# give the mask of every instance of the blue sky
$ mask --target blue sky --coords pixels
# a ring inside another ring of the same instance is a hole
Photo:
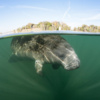
[[[50,22],[54,21],[58,21],[65,22],[65,23],[73,28],[73,27],[77,27],[82,25],[83,24],[91,25],[92,24],[99,26],[100,26],[100,0],[0,0],[0,32],[4,32],[12,30],[27,24],[30,23],[37,23],[41,21],[50,21]]]

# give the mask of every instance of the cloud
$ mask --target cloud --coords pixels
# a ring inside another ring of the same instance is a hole
[[[67,18],[70,18],[70,16],[69,12],[71,8],[70,6],[70,2],[69,0],[69,4],[67,9],[64,14],[62,18],[62,21],[67,15]]]
[[[85,21],[89,21],[96,20],[100,20],[100,14],[97,14],[97,15],[87,18],[83,18],[80,20]]]
[[[16,8],[22,8],[33,9],[45,11],[53,11],[55,10],[44,8],[31,6],[22,5],[18,5],[20,6],[16,6]]]

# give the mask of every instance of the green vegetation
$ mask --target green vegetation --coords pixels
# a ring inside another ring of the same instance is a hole
[[[23,30],[27,29],[31,29],[38,28],[42,30],[59,30],[60,25],[62,28],[62,30],[70,30],[70,27],[64,23],[60,24],[61,23],[56,21],[51,23],[52,22],[44,21],[46,22],[41,22],[37,24],[30,23],[25,26],[21,27],[23,28],[19,28],[18,27],[17,32],[21,32]],[[14,31],[15,31],[15,30],[14,29]]]
[[[47,30],[59,30],[59,27],[61,27],[61,30],[71,30],[70,26],[66,25],[68,24],[57,22],[59,21],[51,22],[53,23],[47,21],[41,22],[37,24],[30,23],[25,26],[21,27],[23,28],[19,28],[16,30],[14,30],[14,32],[18,31],[16,32],[22,32],[23,30],[26,31],[24,30],[29,31],[34,31],[35,28],[36,30],[36,28],[42,31]],[[76,27],[72,30],[77,31],[90,32],[100,32],[100,26],[90,25],[90,26],[83,24],[85,25],[83,25],[80,27]]]
[[[78,31],[89,32],[100,32],[100,26],[90,25],[91,26],[86,25],[82,25],[82,27],[81,27],[76,28],[75,26],[74,31]]]

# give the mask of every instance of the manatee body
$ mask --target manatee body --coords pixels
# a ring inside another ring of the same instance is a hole
[[[74,50],[70,45],[65,39],[58,35],[33,35],[31,36],[23,36],[15,37],[12,39],[11,46],[13,53],[13,55],[20,57],[28,57],[35,60],[35,66],[37,73],[40,73],[42,70],[43,64],[46,63],[51,63],[53,67],[53,68],[57,69],[58,67],[62,65],[65,68],[63,69],[70,70],[75,69],[79,67],[80,63],[80,61]]]

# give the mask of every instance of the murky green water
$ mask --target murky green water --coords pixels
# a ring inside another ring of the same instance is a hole
[[[11,63],[8,61],[11,55],[10,42],[11,44],[11,38],[4,39],[0,39],[0,100],[100,100],[100,36],[74,36],[76,35],[70,36],[66,35],[62,35],[71,45],[75,50],[79,57],[81,62],[80,68],[76,70],[71,71],[67,71],[62,68],[60,68],[57,70],[52,69],[51,65],[50,64],[46,64],[43,69],[43,76],[39,76],[36,72],[34,66],[34,61],[30,60],[21,60]]]

